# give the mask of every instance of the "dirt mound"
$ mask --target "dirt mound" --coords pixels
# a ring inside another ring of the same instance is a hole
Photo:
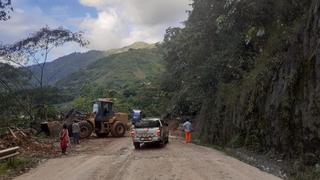
[[[4,149],[12,147],[19,146],[20,148],[20,152],[27,155],[46,156],[56,155],[58,153],[54,145],[54,140],[41,140],[33,136],[30,131],[17,129],[13,130],[8,128],[8,132],[4,134],[0,137],[0,149]]]

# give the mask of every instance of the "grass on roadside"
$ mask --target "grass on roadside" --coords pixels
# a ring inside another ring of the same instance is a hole
[[[36,161],[34,158],[25,156],[19,156],[14,159],[14,163],[10,163],[8,160],[4,160],[0,161],[0,179],[2,178],[6,178],[10,177],[15,176],[23,172],[28,168],[32,167],[35,163]]]

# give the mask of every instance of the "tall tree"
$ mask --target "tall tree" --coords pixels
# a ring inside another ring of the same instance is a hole
[[[10,17],[10,12],[14,11],[13,10],[13,8],[11,4],[11,0],[0,0],[0,21],[5,21],[9,19]]]
[[[74,42],[78,44],[82,47],[87,45],[88,41],[84,40],[82,32],[78,32],[74,33],[67,29],[60,27],[56,29],[52,29],[47,26],[42,28],[37,32],[31,35],[27,38],[15,43],[11,45],[0,45],[0,58],[9,64],[17,66],[21,69],[25,69],[20,73],[26,73],[26,71],[30,71],[26,74],[31,74],[33,80],[34,80],[33,84],[36,84],[38,97],[34,97],[35,101],[38,104],[33,104],[33,108],[37,109],[40,119],[46,118],[45,113],[46,115],[46,104],[48,103],[48,99],[44,97],[48,88],[44,87],[44,82],[43,78],[45,71],[46,64],[47,64],[49,55],[52,51],[54,49],[63,45],[68,42]],[[29,70],[28,65],[32,64],[37,64],[40,69],[40,75],[34,74]],[[0,77],[2,88],[7,89],[7,91],[11,92],[16,89],[9,88],[11,87],[6,85],[9,83],[2,77]]]
[[[82,32],[78,32],[74,33],[67,29],[60,27],[56,29],[52,29],[47,26],[42,28],[37,32],[33,34],[27,38],[15,43],[11,45],[5,45],[0,48],[0,57],[2,56],[6,62],[15,64],[19,66],[23,66],[33,64],[37,64],[40,69],[40,73],[39,77],[33,73],[33,78],[37,81],[41,89],[44,85],[43,77],[44,75],[45,67],[48,61],[48,57],[50,53],[54,49],[63,45],[68,42],[74,42],[78,44],[82,47],[87,45],[88,41],[84,40]]]

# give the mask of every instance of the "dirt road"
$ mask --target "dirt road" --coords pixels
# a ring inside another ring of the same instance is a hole
[[[76,147],[74,153],[63,157],[49,160],[37,168],[32,170],[28,173],[16,178],[18,180],[55,180],[59,179],[74,180],[91,180],[95,179],[116,180],[204,180],[221,180],[225,179],[248,180],[267,180],[280,179],[272,175],[266,173],[215,150],[191,144],[186,144],[175,138],[171,138],[171,142],[165,147],[160,149],[155,147],[147,147],[140,150],[134,150],[130,138],[124,138],[114,139],[112,138],[104,139],[91,139]]]

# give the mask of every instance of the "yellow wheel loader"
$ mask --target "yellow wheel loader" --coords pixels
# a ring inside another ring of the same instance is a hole
[[[113,100],[106,98],[102,98],[97,100],[93,104],[93,113],[87,113],[79,111],[73,110],[69,111],[65,117],[63,123],[67,124],[70,134],[72,131],[72,122],[78,122],[80,127],[80,138],[89,138],[94,131],[98,137],[105,137],[110,134],[114,137],[123,137],[130,128],[130,124],[128,120],[128,113],[115,113],[113,109]],[[41,129],[49,135],[54,135],[56,129],[58,133],[61,129],[61,126],[53,126],[54,122],[43,122],[41,125]]]
[[[109,135],[110,134],[114,137],[123,137],[126,133],[128,129],[129,131],[130,125],[128,119],[128,114],[126,113],[115,113],[113,110],[113,101],[110,99],[106,98],[102,98],[97,100],[93,103],[93,113],[87,117],[85,121],[81,121],[80,123],[80,127],[81,131],[80,135],[82,138],[90,136],[92,133],[94,131],[98,137],[105,137]]]

